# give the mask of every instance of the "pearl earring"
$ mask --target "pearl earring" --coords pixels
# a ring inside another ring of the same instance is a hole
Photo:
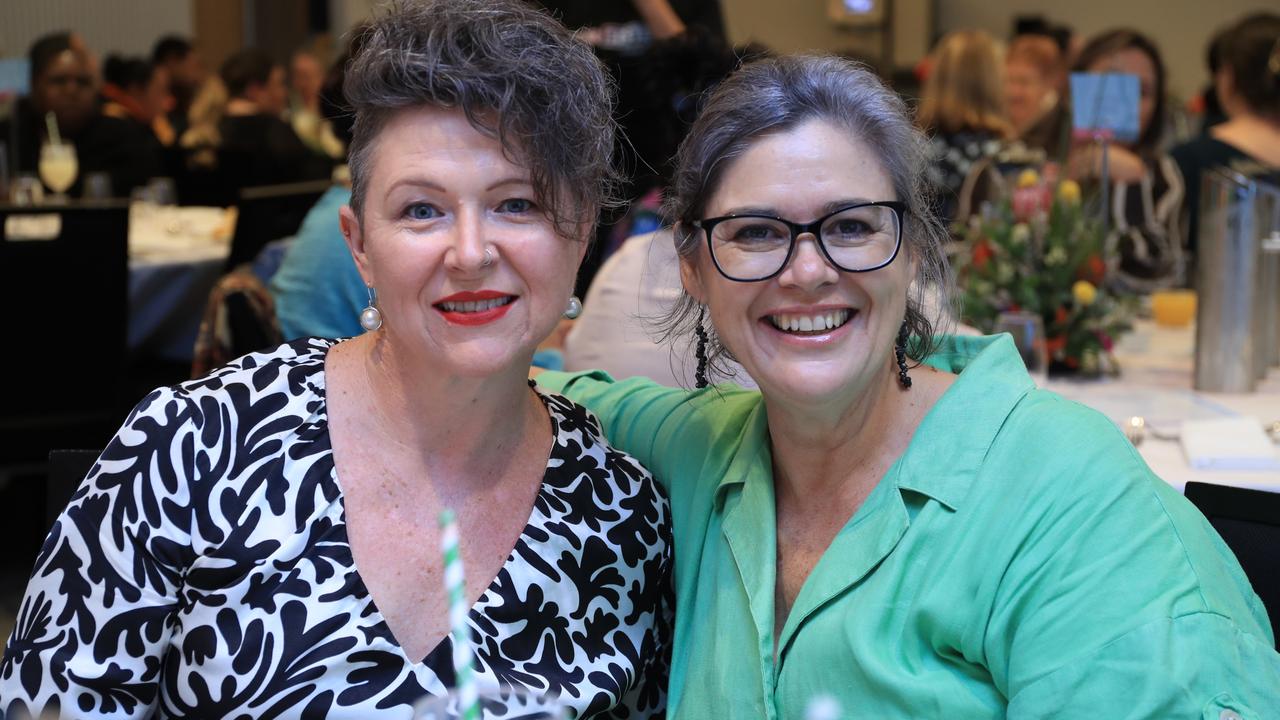
[[[580,316],[583,308],[581,301],[576,295],[569,297],[569,299],[567,307],[563,314],[564,317],[568,319],[575,319]]]
[[[375,292],[372,286],[367,286],[369,297],[369,304],[360,314],[359,321],[361,325],[365,330],[370,332],[378,330],[382,325],[382,317],[380,312],[376,306]]]

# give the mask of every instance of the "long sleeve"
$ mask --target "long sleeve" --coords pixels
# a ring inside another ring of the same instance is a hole
[[[135,408],[56,522],[40,551],[0,668],[0,717],[58,715],[127,718],[150,716],[157,701],[160,675],[185,572],[191,561],[191,509],[189,481],[196,472],[194,461],[198,425],[195,406],[169,389],[155,390]]]
[[[1280,661],[1265,613],[1234,558],[1202,516],[1174,490],[1154,476],[1106,418],[1060,403],[1060,411],[1018,422],[1027,432],[995,444],[987,462],[1008,472],[1020,467],[1022,480],[999,498],[1008,519],[987,542],[993,603],[983,613],[985,636],[981,652],[997,686],[1007,695],[1009,718],[1125,718],[1216,717],[1230,709],[1245,718],[1267,717],[1280,706]],[[1038,437],[1042,450],[1060,458],[1033,470],[1025,466],[1026,448]]]

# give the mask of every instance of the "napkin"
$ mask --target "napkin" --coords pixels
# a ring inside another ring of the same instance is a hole
[[[1233,417],[1183,421],[1181,433],[1181,444],[1190,466],[1199,469],[1234,470],[1280,470],[1280,454],[1263,431],[1260,421],[1253,417]]]

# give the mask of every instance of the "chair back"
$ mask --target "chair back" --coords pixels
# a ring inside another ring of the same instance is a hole
[[[1280,643],[1280,493],[1194,482],[1187,482],[1184,494],[1204,515],[1234,553],[1255,591],[1262,601],[1270,618],[1274,635]]]
[[[7,350],[0,357],[0,434],[4,439],[0,462],[43,462],[53,446],[105,444],[122,417],[121,391],[127,363],[128,285],[128,204],[113,201],[57,208],[0,207],[0,305],[13,310]]]
[[[228,272],[245,263],[251,263],[269,242],[295,234],[309,211],[332,184],[328,179],[275,185],[243,188],[239,193],[238,213],[226,268]]]
[[[220,278],[211,291],[193,351],[192,378],[198,378],[242,355],[275,347],[283,341],[270,292],[247,264]]]
[[[46,492],[47,526],[51,527],[71,499],[91,470],[102,451],[95,449],[56,449],[49,452]]]

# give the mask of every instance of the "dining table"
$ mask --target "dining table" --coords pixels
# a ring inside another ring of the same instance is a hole
[[[130,209],[128,244],[129,262],[129,310],[128,347],[132,355],[155,357],[171,361],[190,362],[195,340],[210,292],[223,273],[230,249],[235,217],[235,208],[173,206],[134,202]]]
[[[1280,421],[1280,367],[1271,367],[1251,393],[1206,392],[1194,387],[1196,333],[1194,322],[1181,326],[1165,326],[1148,319],[1138,319],[1132,331],[1120,337],[1112,350],[1120,374],[1101,378],[1051,378],[1042,386],[1063,396],[1096,409],[1124,430],[1138,417],[1145,427],[1136,449],[1157,476],[1181,491],[1189,481],[1280,492],[1280,446],[1272,444],[1274,463],[1268,468],[1246,469],[1242,467],[1196,467],[1189,461],[1182,438],[1183,422],[1229,418],[1252,418],[1261,426]]]

